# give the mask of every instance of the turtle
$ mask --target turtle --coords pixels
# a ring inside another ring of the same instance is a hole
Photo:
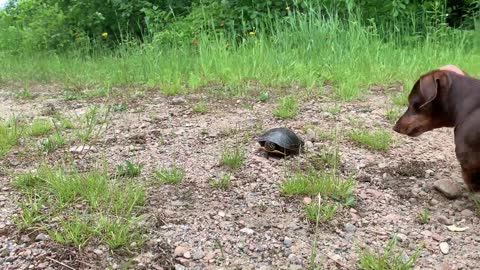
[[[267,131],[258,138],[256,139],[264,150],[269,153],[282,155],[284,156],[292,154],[299,154],[305,143],[300,137],[298,137],[292,130],[282,127],[278,128],[274,128]]]

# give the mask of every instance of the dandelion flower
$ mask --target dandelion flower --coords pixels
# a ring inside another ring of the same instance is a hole
[[[106,32],[104,32],[100,35],[105,38],[108,36],[108,33]]]
[[[249,33],[250,36],[254,36],[255,34],[256,33],[252,31],[250,32]]]

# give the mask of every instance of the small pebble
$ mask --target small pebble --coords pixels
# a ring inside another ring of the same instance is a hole
[[[466,209],[462,211],[461,214],[463,217],[470,217],[474,215],[474,212],[468,209]]]
[[[449,252],[449,247],[448,243],[444,242],[441,242],[439,246],[440,246],[440,249],[443,254],[448,254]]]
[[[284,245],[288,247],[291,247],[293,241],[292,240],[292,239],[286,236],[285,235],[284,241]]]
[[[251,235],[254,233],[254,230],[246,227],[242,229],[241,228],[240,232],[245,233]]]
[[[344,227],[345,227],[345,231],[348,233],[354,233],[356,230],[357,229],[356,226],[350,223],[346,223]]]
[[[35,239],[35,241],[43,241],[47,239],[49,237],[45,234],[41,233],[37,235]]]

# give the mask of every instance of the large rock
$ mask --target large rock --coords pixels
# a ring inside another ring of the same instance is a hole
[[[434,186],[434,188],[440,192],[446,197],[450,199],[455,199],[461,196],[462,195],[462,191],[459,185],[453,181],[449,179],[440,179],[435,182],[433,186]]]

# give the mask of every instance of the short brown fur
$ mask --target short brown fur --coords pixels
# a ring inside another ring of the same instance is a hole
[[[409,102],[407,110],[398,120],[393,129],[397,132],[412,137],[417,137],[426,132],[443,127],[454,127],[456,156],[461,166],[464,181],[470,192],[480,192],[480,80],[469,76],[460,69],[452,65],[448,65],[431,71],[421,76],[415,84],[408,98]]]

